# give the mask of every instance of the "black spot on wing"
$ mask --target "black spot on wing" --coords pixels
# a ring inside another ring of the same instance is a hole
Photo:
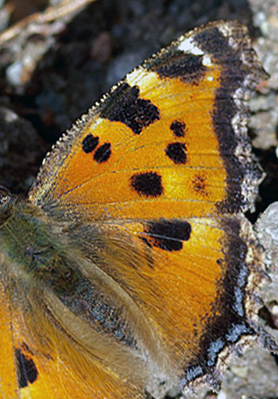
[[[187,160],[187,157],[186,146],[184,143],[177,142],[173,143],[169,143],[165,151],[166,155],[176,164],[185,164]]]
[[[170,128],[173,132],[176,137],[184,137],[186,128],[186,126],[184,122],[177,120],[174,120],[170,126]]]
[[[207,195],[206,188],[206,180],[204,176],[202,175],[196,175],[193,180],[192,182],[193,184],[193,188],[195,191],[196,192],[202,195]]]
[[[157,73],[162,78],[178,78],[185,82],[197,85],[204,77],[207,70],[206,66],[203,65],[203,57],[199,55],[187,54],[174,48],[174,49],[169,48],[168,50],[158,56],[158,57],[146,64],[148,69],[152,71]]]
[[[112,153],[111,148],[111,144],[109,143],[104,143],[95,151],[93,159],[98,163],[102,163],[107,161],[110,157]]]
[[[26,344],[25,344],[20,348],[15,348],[15,354],[17,367],[17,371],[19,387],[23,388],[30,384],[34,383],[38,377],[38,371]]]
[[[151,171],[151,172],[140,173],[134,174],[131,178],[131,186],[140,196],[153,197],[158,197],[162,195],[163,191],[162,181],[162,177],[156,172]]]
[[[84,139],[82,142],[82,149],[86,154],[93,152],[98,145],[99,143],[99,137],[96,136],[96,137],[91,134],[88,134]]]
[[[171,220],[161,219],[161,220],[153,222],[148,223],[144,230],[144,235],[141,237],[148,246],[153,246],[169,252],[174,251],[180,251],[183,247],[183,242],[189,240],[191,235],[191,227],[190,223],[186,221],[176,220]]]
[[[101,111],[100,116],[111,121],[121,122],[130,128],[136,134],[140,134],[142,130],[159,119],[159,110],[150,100],[146,100],[139,97],[139,88],[136,86],[130,87],[127,83],[123,83],[117,87],[105,101],[103,110]]]

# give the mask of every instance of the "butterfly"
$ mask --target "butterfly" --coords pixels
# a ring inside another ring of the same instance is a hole
[[[246,29],[238,23],[221,21],[203,26],[181,37],[130,73],[79,120],[57,143],[45,159],[36,180],[25,199],[13,195],[3,186],[0,190],[0,246],[1,250],[0,287],[0,347],[3,361],[0,365],[0,398],[53,398],[140,399],[148,397],[163,398],[170,389],[180,393],[207,383],[217,390],[221,380],[221,373],[231,353],[241,351],[253,342],[261,342],[267,349],[276,349],[276,344],[257,324],[256,306],[253,300],[263,276],[263,252],[249,223],[243,213],[252,206],[263,174],[259,166],[253,162],[247,132],[249,94],[266,75],[251,48]]]

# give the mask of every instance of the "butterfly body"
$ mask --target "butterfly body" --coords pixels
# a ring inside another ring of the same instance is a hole
[[[249,223],[242,213],[252,206],[263,173],[251,158],[246,128],[248,110],[246,104],[250,91],[259,79],[266,77],[252,50],[244,28],[234,22],[219,22],[196,30],[181,38],[133,71],[79,121],[45,159],[38,177],[25,200],[14,197],[1,188],[0,235],[1,261],[1,322],[0,349],[6,351],[10,369],[0,368],[0,394],[2,398],[43,398],[42,392],[48,392],[48,398],[78,398],[117,399],[144,398],[147,392],[160,399],[172,388],[178,392],[205,382],[217,389],[220,373],[229,355],[266,336],[256,324],[256,307],[252,300],[261,281],[263,253]],[[274,342],[267,338],[268,348],[275,348]]]

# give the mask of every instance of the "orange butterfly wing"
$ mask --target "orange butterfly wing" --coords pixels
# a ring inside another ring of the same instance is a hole
[[[43,201],[43,207],[54,213],[55,209],[77,213],[79,209],[93,220],[141,218],[178,217],[204,215],[215,208],[215,203],[224,199],[226,173],[218,146],[210,114],[213,110],[214,102],[214,94],[220,73],[220,65],[211,65],[203,74],[199,83],[192,84],[190,75],[188,81],[177,78],[163,79],[145,65],[127,76],[126,80],[119,84],[99,107],[93,108],[77,127],[79,133],[75,135],[75,129],[60,144],[56,153],[60,163],[52,155],[42,170],[42,176],[50,174],[56,176],[54,185],[42,177],[30,194],[32,201]],[[172,62],[186,62],[175,58]],[[63,162],[59,160],[62,152]]]
[[[38,292],[35,288],[28,293],[28,302],[25,294],[19,290],[12,290],[14,298],[6,291],[1,283],[0,290],[0,314],[1,318],[0,347],[3,358],[0,367],[0,397],[4,399],[11,398],[27,399],[31,398],[50,399],[73,398],[80,399],[91,397],[99,399],[107,398],[111,399],[118,398],[142,398],[142,391],[120,379],[97,363],[93,357],[83,353],[79,346],[72,339],[61,332],[61,327],[52,319],[48,309],[41,307],[38,298]],[[83,327],[79,325],[80,335]],[[25,309],[25,314],[21,311]]]
[[[241,213],[251,206],[262,174],[252,163],[246,135],[247,108],[246,103],[250,90],[264,74],[257,62],[243,28],[234,22],[221,22],[198,29],[181,38],[130,74],[62,138],[44,162],[37,180],[29,194],[29,202],[46,212],[53,222],[64,224],[64,234],[77,250],[83,263],[89,259],[106,277],[114,291],[105,293],[114,299],[120,314],[119,321],[125,325],[127,334],[122,343],[123,348],[145,363],[149,374],[142,384],[124,383],[116,372],[100,365],[95,351],[91,357],[83,356],[84,341],[75,349],[72,338],[78,337],[78,332],[69,331],[69,341],[51,320],[42,331],[48,331],[51,347],[49,359],[40,358],[40,338],[33,344],[38,351],[37,361],[41,368],[42,383],[57,389],[57,398],[67,388],[69,397],[86,397],[91,389],[95,397],[134,397],[143,395],[143,384],[151,393],[159,383],[182,388],[199,378],[216,383],[221,362],[234,347],[257,338],[258,332],[250,300],[259,278],[252,269],[253,264],[260,268],[260,255],[250,228]],[[79,371],[80,358],[97,366],[98,371],[87,376],[89,382],[82,385],[82,375]],[[53,305],[48,314],[61,322],[64,314]],[[28,385],[30,396],[38,397],[39,387],[35,382]],[[119,329],[112,331],[111,323],[108,338],[111,343],[119,339]],[[131,374],[142,367],[130,360]],[[28,323],[24,320],[17,329],[21,332]],[[33,327],[31,323],[26,340],[30,340]],[[43,370],[44,365],[49,365],[49,373]],[[72,388],[70,374],[76,382]]]

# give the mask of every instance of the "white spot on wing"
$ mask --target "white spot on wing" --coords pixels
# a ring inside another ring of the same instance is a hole
[[[194,42],[192,38],[185,38],[179,45],[177,49],[186,53],[190,53],[194,55],[204,55],[204,52],[194,44]]]
[[[199,376],[202,375],[203,371],[201,367],[202,366],[197,366],[192,368],[191,367],[188,371],[187,369],[186,377],[188,381],[192,381],[193,380]]]
[[[232,35],[232,27],[228,24],[224,24],[226,23],[222,24],[217,27],[220,32],[226,37],[228,37]]]
[[[241,335],[248,332],[248,331],[245,325],[243,324],[237,324],[236,326],[234,323],[226,335],[226,339],[230,342],[234,343],[239,339]]]
[[[209,67],[213,65],[212,62],[211,58],[207,55],[204,55],[202,62],[203,65],[207,67]]]
[[[244,300],[243,295],[240,288],[239,287],[235,287],[234,291],[235,301],[233,305],[233,309],[237,312],[239,316],[244,317],[243,298]]]
[[[211,342],[209,347],[208,349],[208,353],[209,359],[207,363],[208,366],[213,366],[219,353],[223,348],[225,345],[224,341],[220,338],[215,341]]]

